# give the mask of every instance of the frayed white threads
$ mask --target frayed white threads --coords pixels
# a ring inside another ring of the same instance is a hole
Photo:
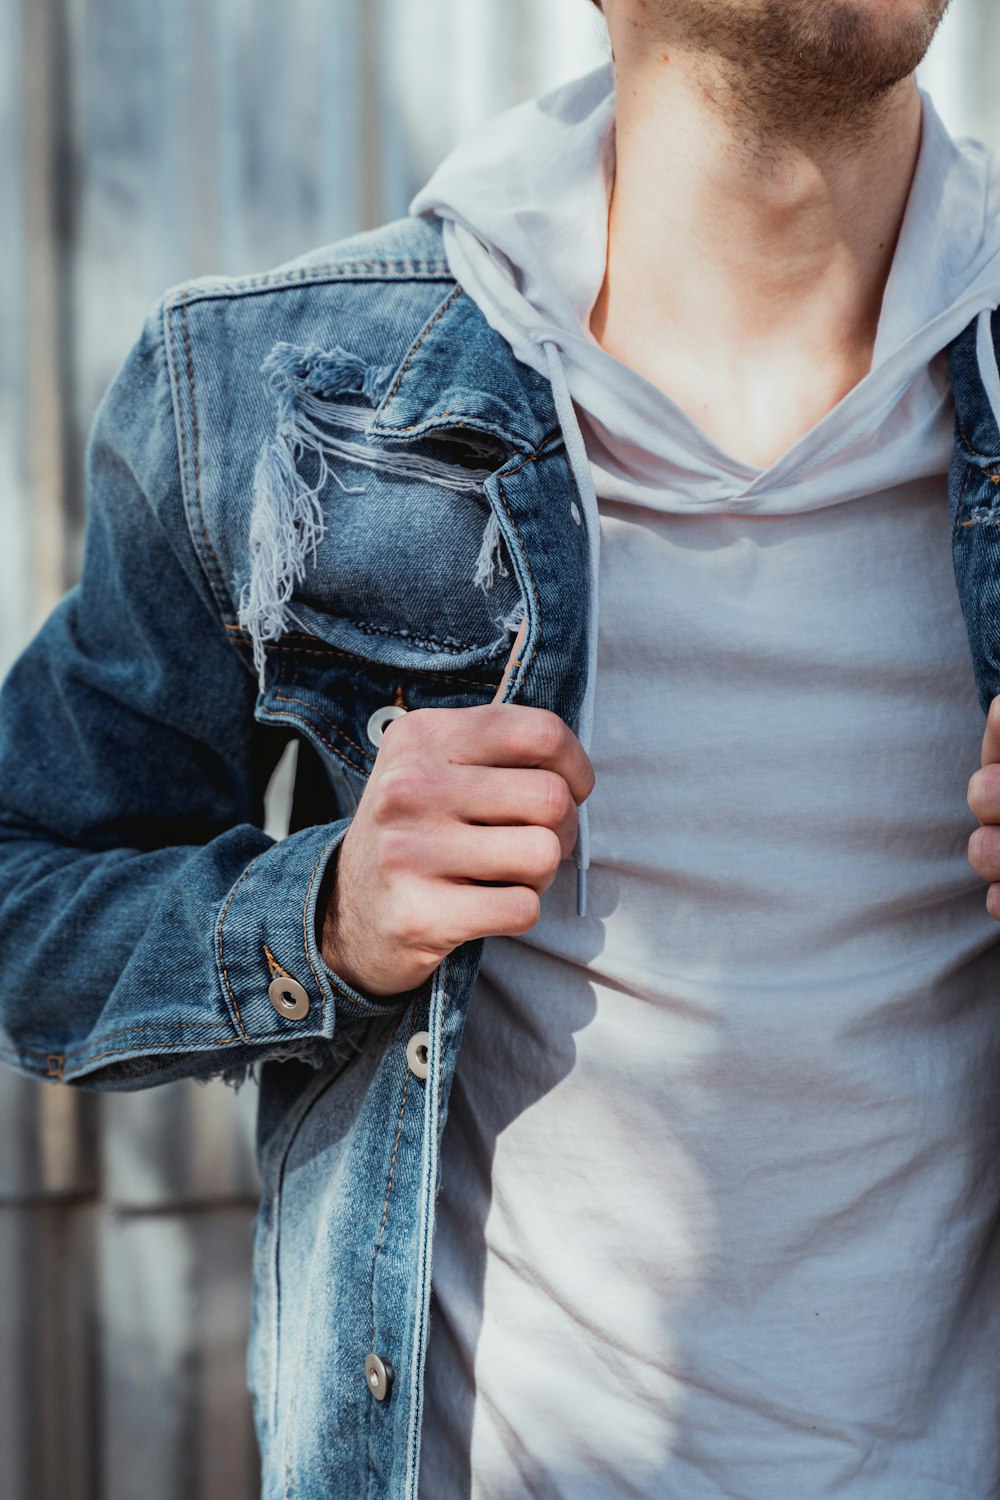
[[[481,588],[484,593],[491,591],[494,586],[497,576],[508,577],[508,570],[503,561],[501,532],[496,514],[492,509],[485,527],[473,577],[473,584]]]
[[[332,479],[346,495],[364,494],[364,487],[349,486],[331,466],[333,460],[467,493],[480,493],[490,472],[449,463],[428,454],[373,448],[330,431],[331,426],[356,432],[369,424],[372,410],[329,400],[334,394],[359,394],[376,406],[393,378],[391,367],[368,367],[360,357],[340,348],[327,351],[278,343],[261,367],[278,396],[276,432],[260,452],[254,475],[254,499],[249,532],[250,576],[239,597],[239,621],[250,636],[260,688],[265,689],[266,644],[282,637],[292,617],[289,605],[296,585],[302,582],[325,534],[325,516],[320,494]],[[491,517],[475,575],[483,590],[491,588],[498,573],[506,577],[495,519]],[[312,459],[312,484],[302,474],[305,459]]]

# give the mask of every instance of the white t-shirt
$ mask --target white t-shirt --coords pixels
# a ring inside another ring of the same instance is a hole
[[[920,162],[886,296],[872,374],[769,470],[753,470],[724,453],[673,403],[591,340],[585,319],[600,283],[610,116],[594,75],[565,92],[563,178],[550,178],[560,152],[533,139],[561,117],[553,106],[485,138],[519,180],[513,235],[530,234],[535,261],[522,276],[523,244],[451,235],[456,275],[513,344],[571,288],[564,360],[601,503],[601,564],[588,917],[576,917],[574,868],[563,865],[536,927],[519,939],[488,939],[451,1096],[436,1233],[420,1493],[430,1500],[763,1500],[857,1494],[868,1500],[979,1500],[1000,1493],[1000,1012],[1000,938],[964,849],[974,822],[964,800],[983,729],[952,572],[946,490],[952,411],[942,344],[981,307],[1000,300],[991,214],[995,171],[983,150],[953,144],[927,102]],[[474,222],[469,148],[415,203]],[[491,212],[503,218],[504,177],[493,170]],[[519,267],[505,303],[494,277]]]

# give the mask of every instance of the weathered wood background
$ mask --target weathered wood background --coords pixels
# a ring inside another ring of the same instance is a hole
[[[452,142],[484,116],[589,67],[603,55],[602,24],[582,0],[224,0],[0,0],[0,670],[76,575],[83,512],[82,449],[98,398],[138,332],[144,312],[164,288],[193,274],[253,271],[397,214]],[[102,1098],[0,1074],[0,1485],[3,1500],[238,1500],[257,1494],[257,1462],[242,1368],[249,1302],[249,1249],[256,1190],[252,1143],[254,1095],[190,1084]],[[953,128],[992,138],[1000,120],[991,60],[1000,55],[1000,9],[993,0],[958,0],[923,74]]]

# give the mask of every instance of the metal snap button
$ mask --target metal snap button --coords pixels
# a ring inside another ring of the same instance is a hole
[[[570,505],[570,514],[575,524],[580,525],[582,521],[581,513],[579,508],[574,500]]]
[[[367,1356],[364,1367],[366,1380],[369,1390],[374,1398],[379,1401],[384,1401],[388,1396],[394,1377],[394,1370],[391,1362],[387,1360],[383,1361],[378,1355],[373,1352]]]
[[[367,733],[372,744],[377,747],[381,744],[385,729],[389,722],[407,712],[406,708],[392,704],[382,706],[373,712],[369,718],[367,725]]]
[[[307,1015],[310,1008],[310,1001],[306,990],[296,981],[285,975],[276,975],[271,981],[268,987],[268,997],[275,1011],[283,1017],[292,1020],[302,1019]]]
[[[413,1034],[409,1040],[406,1051],[407,1062],[410,1069],[417,1078],[427,1079],[429,1068],[429,1058],[430,1036],[429,1032],[421,1031]]]

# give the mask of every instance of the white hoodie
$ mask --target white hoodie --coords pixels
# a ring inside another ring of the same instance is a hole
[[[946,486],[953,412],[943,347],[978,312],[1000,302],[997,165],[983,146],[951,141],[925,96],[921,154],[885,295],[871,373],[770,467],[760,471],[724,452],[669,398],[598,345],[587,325],[603,276],[613,152],[613,76],[607,67],[497,120],[446,160],[412,206],[446,219],[446,250],[455,276],[521,358],[550,375],[584,509],[592,566],[591,667],[580,733],[595,763],[589,915],[577,921],[565,866],[544,898],[541,922],[521,939],[488,939],[456,1076],[443,1150],[421,1486],[433,1499],[758,1500],[855,1492],[870,1500],[932,1500],[1000,1491],[1000,1410],[995,1394],[1000,1268],[994,1225],[1000,1186],[998,936],[964,852],[973,823],[964,799],[983,730],[951,568]]]

